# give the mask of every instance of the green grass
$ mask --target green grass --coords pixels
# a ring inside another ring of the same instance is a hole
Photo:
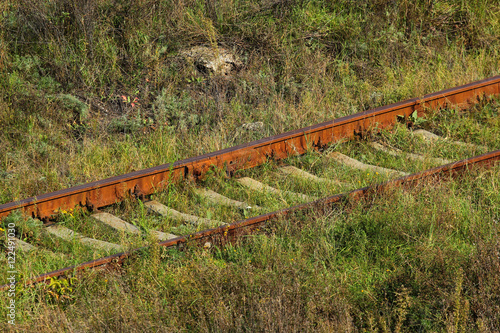
[[[234,178],[227,178],[223,171],[214,171],[208,174],[205,180],[197,184],[186,181],[180,181],[169,185],[166,189],[151,196],[151,198],[181,212],[227,223],[231,223],[264,213],[289,207],[306,201],[286,192],[304,193],[312,200],[379,183],[394,177],[371,171],[363,171],[352,169],[336,162],[329,157],[330,152],[339,151],[366,163],[414,173],[435,166],[436,163],[409,161],[402,156],[396,157],[375,150],[367,145],[367,141],[357,140],[337,144],[320,153],[311,151],[302,156],[290,157],[280,163],[294,165],[324,178],[339,181],[340,185],[332,185],[328,183],[314,183],[297,177],[284,175],[279,170],[280,164],[271,161],[253,169],[237,171]],[[210,227],[206,225],[191,225],[150,212],[140,201],[128,199],[118,204],[103,209],[142,229],[142,235],[128,235],[110,228],[92,219],[89,214],[81,211],[69,212],[61,212],[54,221],[85,236],[121,245],[126,249],[137,248],[147,244],[150,240],[149,232],[155,230],[180,235],[193,233]],[[55,253],[62,253],[66,256],[44,254],[43,256],[21,255],[20,269],[26,277],[31,277],[72,264],[86,261],[106,255],[106,251],[95,251],[77,241],[64,241],[45,233],[41,224],[19,217],[12,217],[19,226],[18,233],[19,237],[42,249]],[[469,157],[478,153],[474,147],[467,147],[460,150],[457,146],[448,142],[429,143],[413,136],[412,131],[400,125],[390,130],[375,131],[368,136],[367,140],[377,140],[393,146],[412,151],[423,152],[428,156],[433,154],[456,159]],[[480,108],[462,112],[447,110],[434,113],[431,118],[422,123],[429,129],[436,132],[450,124],[461,129],[473,119],[485,119],[490,122],[492,110],[497,110],[497,101],[493,100]],[[195,187],[206,187],[230,198],[246,202],[251,206],[259,205],[262,209],[243,210],[212,203],[195,194]],[[236,181],[240,177],[250,177],[282,191],[281,195],[247,189]],[[489,140],[496,139],[496,134],[489,125],[488,131],[483,131]],[[52,256],[55,260],[50,260],[50,266],[45,261]],[[469,131],[456,133],[457,138]],[[468,137],[460,137],[466,141]],[[435,120],[442,119],[442,123]]]
[[[315,216],[311,213],[300,213],[290,219],[271,224],[270,229],[240,242],[237,247],[227,246],[211,250],[209,262],[220,268],[231,267],[238,272],[237,264],[252,263],[252,274],[262,274],[261,279],[278,264],[276,260],[295,262],[303,265],[296,278],[312,284],[313,275],[323,277],[330,266],[339,276],[330,276],[326,282],[341,284],[348,302],[349,324],[359,328],[377,327],[385,325],[396,328],[401,326],[437,329],[452,325],[447,313],[439,313],[443,318],[435,318],[438,307],[423,296],[422,305],[417,306],[410,302],[412,287],[420,290],[422,281],[415,281],[413,286],[385,286],[395,271],[399,273],[405,260],[419,260],[419,251],[437,248],[455,256],[462,253],[471,254],[475,249],[469,235],[487,231],[477,229],[483,217],[490,216],[492,224],[498,217],[497,168],[492,171],[480,171],[465,177],[466,181],[423,184],[409,192],[391,192],[388,197],[375,198],[359,205],[347,206],[327,212],[324,216]],[[328,184],[312,184],[296,177],[286,176],[278,171],[279,165],[272,161],[255,168],[236,172],[236,178],[244,176],[251,177],[283,191],[292,191],[318,197],[323,197],[356,188],[381,182],[390,178],[371,172],[354,170],[339,164],[328,157],[329,151],[340,151],[364,162],[411,172],[416,172],[432,166],[425,163],[408,164],[407,160],[373,151],[364,140],[338,143],[321,154],[312,151],[303,156],[287,158],[283,163],[293,165],[323,177],[344,182],[340,187],[333,187]],[[279,195],[246,189],[235,180],[226,178],[225,173],[213,171],[199,184],[182,181],[172,184],[151,197],[181,212],[230,223],[265,212],[285,208],[303,201],[286,194]],[[128,199],[105,210],[141,228],[144,232],[142,236],[126,235],[99,224],[82,211],[62,212],[55,221],[86,236],[119,244],[130,249],[149,244],[153,239],[148,235],[149,229],[183,235],[202,230],[204,226],[185,225],[177,221],[150,212],[138,201]],[[20,237],[45,250],[19,254],[18,268],[21,278],[30,278],[48,271],[97,258],[107,254],[103,251],[95,251],[77,242],[64,241],[45,234],[40,224],[14,215],[4,225],[11,220],[16,223]],[[454,144],[427,143],[413,137],[408,129],[396,125],[394,129],[371,133],[368,140],[379,140],[394,146],[401,142],[400,148],[435,152],[438,147],[464,158],[476,151],[458,152]],[[242,210],[209,203],[194,193],[194,186],[207,187],[231,198],[262,206],[264,210]],[[42,286],[34,289],[46,293],[46,304],[72,302],[83,295]],[[483,113],[489,114],[497,105],[495,100],[470,115],[478,118]],[[446,118],[449,123],[457,124],[471,122],[463,113],[457,118]],[[207,257],[207,253],[189,249],[186,266],[197,255]],[[293,327],[294,314],[286,312],[284,327]],[[380,288],[389,288],[394,299],[390,305]],[[125,272],[127,276],[142,274],[136,263],[129,264],[136,268]],[[481,325],[464,316],[462,325],[476,326]],[[386,307],[394,309],[382,314],[374,310],[381,306],[380,301]],[[430,130],[437,131],[443,123],[426,124]],[[317,294],[312,287],[298,294],[308,298],[308,292]],[[462,262],[448,268],[445,262],[446,269],[465,269]],[[451,112],[445,110],[433,115],[436,119]],[[168,251],[159,256],[164,259],[172,255],[179,256]],[[271,253],[261,251],[272,243]],[[323,316],[316,314],[315,320],[324,322]],[[61,296],[61,301],[54,301],[54,294]],[[247,312],[247,302],[240,305]],[[132,261],[148,260],[133,257]],[[184,325],[191,325],[186,316]],[[459,316],[471,315],[469,310]],[[446,278],[453,279],[451,270]],[[495,136],[490,132],[485,132],[488,137]],[[168,260],[157,265],[168,265]],[[147,258],[149,249],[141,258]],[[81,282],[73,283],[78,289]],[[206,320],[219,320],[217,316]],[[371,305],[363,309],[361,304]],[[207,294],[208,289],[199,287]]]
[[[391,2],[375,1],[230,1],[168,0],[122,1],[7,0],[0,3],[0,196],[0,204],[213,151],[499,74],[500,5],[495,0]],[[376,198],[359,206],[340,207],[323,216],[306,213],[278,221],[235,245],[209,250],[165,251],[154,247],[119,268],[87,273],[66,290],[56,283],[20,290],[16,301],[19,329],[50,331],[58,324],[67,330],[154,331],[302,330],[315,331],[498,331],[498,241],[498,168],[468,175],[464,181],[429,184],[408,192],[395,191],[390,198]],[[194,186],[205,186],[234,199],[276,210],[301,202],[291,197],[252,192],[216,173],[198,184],[177,183],[152,197],[178,210],[231,223],[262,212],[234,210],[204,202],[193,191]],[[314,185],[279,173],[274,161],[255,169],[238,172],[236,176],[250,176],[277,188],[321,197],[386,180],[382,175],[350,170],[314,152],[284,161],[319,176],[343,181],[341,186]],[[186,235],[198,229],[150,213],[134,200],[127,200],[106,210],[143,229],[143,236],[127,237],[95,223],[84,213],[60,214],[57,220],[85,235],[117,243],[129,248],[153,242],[147,231],[154,229]],[[419,126],[449,139],[489,146],[490,150],[500,148],[498,100],[483,101],[468,111],[447,109],[427,117]],[[21,236],[39,247],[61,254],[39,251],[18,255],[18,268],[24,278],[103,255],[75,242],[65,242],[45,235],[41,226],[14,215]],[[484,152],[477,148],[425,143],[399,124],[395,129],[373,133],[370,138],[405,151],[456,160]],[[224,47],[238,54],[243,64],[240,71],[224,78],[200,73],[180,55],[183,49],[199,45]],[[365,162],[412,173],[434,165],[429,162],[419,163],[374,151],[363,141],[336,144],[328,151],[338,151]],[[261,131],[245,131],[240,125],[260,120],[265,124]],[[0,298],[2,316],[7,299]]]
[[[288,219],[274,221],[253,235],[239,240],[235,246],[230,244],[209,250],[193,247],[181,252],[153,247],[141,256],[132,258],[120,269],[105,273],[93,272],[80,277],[67,297],[55,302],[48,286],[42,284],[23,291],[18,302],[22,321],[28,321],[32,327],[42,327],[48,323],[48,314],[58,314],[49,320],[68,329],[102,329],[131,331],[157,328],[201,331],[250,329],[255,330],[316,330],[325,331],[350,329],[380,331],[384,329],[410,331],[482,330],[493,331],[498,330],[498,300],[499,288],[497,276],[498,226],[500,199],[498,192],[500,169],[496,168],[489,170],[479,170],[464,176],[457,181],[426,182],[409,191],[395,189],[386,196],[378,196],[359,203],[336,208],[324,215],[298,213]],[[32,303],[33,296],[40,301]]]

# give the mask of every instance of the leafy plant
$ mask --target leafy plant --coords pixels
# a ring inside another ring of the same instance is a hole
[[[145,115],[140,111],[133,114],[125,114],[118,118],[113,119],[109,124],[108,129],[113,132],[129,133],[133,133],[138,131],[146,126],[152,125],[153,120]]]
[[[410,119],[415,127],[420,125],[426,121],[427,120],[423,118],[418,116],[418,112],[416,110],[410,115]]]
[[[53,98],[61,102],[65,108],[72,110],[77,113],[80,122],[81,122],[87,119],[89,115],[89,106],[76,97],[70,94],[57,94]]]
[[[74,298],[73,292],[74,290],[74,286],[77,280],[76,277],[67,278],[63,278],[51,277],[48,284],[44,285],[44,290],[47,294],[50,302],[59,303],[66,303],[70,301]]]
[[[204,117],[197,113],[194,102],[187,94],[184,94],[178,97],[178,96],[171,94],[166,90],[163,90],[161,94],[157,98],[153,105],[153,110],[156,122],[162,124],[183,130],[189,129],[199,124]]]

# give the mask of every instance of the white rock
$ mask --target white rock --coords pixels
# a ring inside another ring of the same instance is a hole
[[[241,69],[242,63],[238,58],[238,57],[226,49],[219,47],[210,47],[198,46],[181,52],[182,55],[191,60],[198,70],[202,73],[220,75],[228,75],[232,72]]]

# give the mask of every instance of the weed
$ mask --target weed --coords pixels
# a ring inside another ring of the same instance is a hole
[[[74,286],[77,281],[76,277],[66,278],[53,278],[53,277],[49,279],[49,283],[45,285],[42,289],[46,294],[49,300],[49,302],[59,304],[67,304],[73,300],[74,296],[73,292],[74,290]]]

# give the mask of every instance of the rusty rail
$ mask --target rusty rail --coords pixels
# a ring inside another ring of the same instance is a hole
[[[291,213],[309,209],[325,207],[348,200],[355,201],[368,196],[382,193],[392,188],[405,186],[409,188],[421,181],[430,177],[441,177],[450,175],[454,176],[462,173],[467,170],[481,166],[487,167],[500,161],[500,149],[492,152],[427,170],[375,185],[361,188],[348,192],[324,198],[311,202],[272,212],[233,223],[229,225],[207,230],[165,241],[158,243],[164,247],[180,247],[190,243],[201,243],[210,242],[217,245],[225,240],[231,240],[249,232],[264,223],[281,216],[285,216]],[[43,274],[24,283],[28,285],[42,282],[52,277],[56,277],[113,263],[120,264],[128,257],[148,247],[142,247],[130,251],[116,254]],[[11,286],[7,284],[0,287],[3,291]]]
[[[169,180],[188,176],[197,178],[203,176],[211,167],[224,168],[229,172],[241,169],[250,168],[261,164],[269,158],[281,159],[294,154],[303,154],[310,147],[321,147],[346,138],[350,138],[375,126],[382,128],[393,125],[397,120],[397,116],[409,117],[416,110],[421,117],[427,109],[441,107],[448,104],[463,106],[470,104],[478,95],[491,95],[500,93],[500,76],[495,76],[484,80],[426,95],[421,98],[415,98],[307,127],[207,154],[126,174],[73,187],[42,195],[0,205],[0,219],[18,209],[23,209],[27,214],[37,218],[46,219],[55,214],[61,209],[69,210],[79,206],[95,209],[116,203],[129,195],[144,196],[164,187]]]

